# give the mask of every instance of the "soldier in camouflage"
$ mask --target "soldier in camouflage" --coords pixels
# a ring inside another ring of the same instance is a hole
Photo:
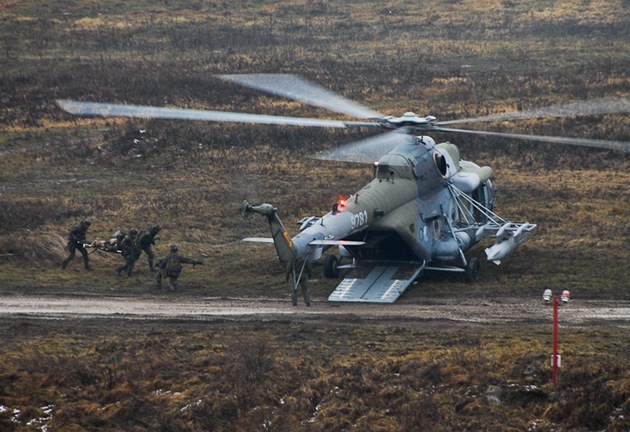
[[[311,278],[312,270],[311,264],[301,259],[299,259],[287,264],[286,275],[286,281],[292,281],[293,287],[291,297],[293,306],[297,306],[298,296],[298,285],[302,292],[304,300],[306,306],[310,307],[310,294],[308,288],[308,278]],[[296,285],[297,278],[299,278],[299,280]]]
[[[62,262],[62,269],[65,269],[70,261],[74,259],[76,250],[79,250],[83,258],[84,266],[85,270],[92,270],[89,264],[89,260],[88,253],[85,247],[87,231],[91,224],[91,223],[88,219],[84,219],[70,230],[68,238],[67,249],[69,253],[68,257]]]
[[[169,277],[169,285],[170,291],[175,291],[177,286],[177,281],[182,269],[182,264],[189,264],[198,265],[203,264],[203,261],[196,260],[182,256],[178,254],[178,247],[175,245],[171,245],[169,254],[164,258],[158,261],[158,266],[156,286],[157,289],[161,289],[162,278]]]
[[[152,250],[151,246],[155,244],[156,236],[161,230],[161,225],[156,224],[143,231],[140,235],[137,242],[139,249],[147,254],[149,267],[152,272],[156,271],[155,270],[154,265],[154,258],[155,256]]]
[[[135,263],[139,257],[140,251],[136,242],[138,231],[134,228],[132,228],[121,242],[120,246],[121,248],[121,254],[125,260],[125,264],[117,269],[117,274],[120,276],[122,272],[126,270],[128,276],[131,276]]]

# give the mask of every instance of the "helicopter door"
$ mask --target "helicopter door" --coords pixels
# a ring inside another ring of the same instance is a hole
[[[494,197],[494,190],[490,180],[487,180],[471,193],[472,197],[480,206],[490,211],[493,211],[495,198]],[[483,213],[477,207],[473,209],[473,213],[474,219],[478,222],[487,222],[487,216]]]

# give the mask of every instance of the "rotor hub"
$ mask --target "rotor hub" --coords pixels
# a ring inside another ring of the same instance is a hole
[[[385,119],[387,123],[395,127],[410,127],[423,128],[433,126],[433,122],[437,119],[433,116],[420,117],[413,112],[406,112],[400,117],[388,117]]]

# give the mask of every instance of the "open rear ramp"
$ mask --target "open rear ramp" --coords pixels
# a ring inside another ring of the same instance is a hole
[[[395,266],[375,266],[365,278],[352,278],[348,277],[344,278],[334,291],[330,295],[328,300],[332,302],[360,302],[383,303],[394,303],[398,298],[406,289],[421,273],[424,269],[424,265],[415,271],[410,278],[392,279],[401,267]]]

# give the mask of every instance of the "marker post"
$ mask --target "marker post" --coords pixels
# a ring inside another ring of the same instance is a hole
[[[553,383],[554,389],[557,385],[557,379],[558,369],[560,366],[560,357],[558,354],[558,300],[555,295],[553,298],[553,343],[552,366],[552,371]]]

